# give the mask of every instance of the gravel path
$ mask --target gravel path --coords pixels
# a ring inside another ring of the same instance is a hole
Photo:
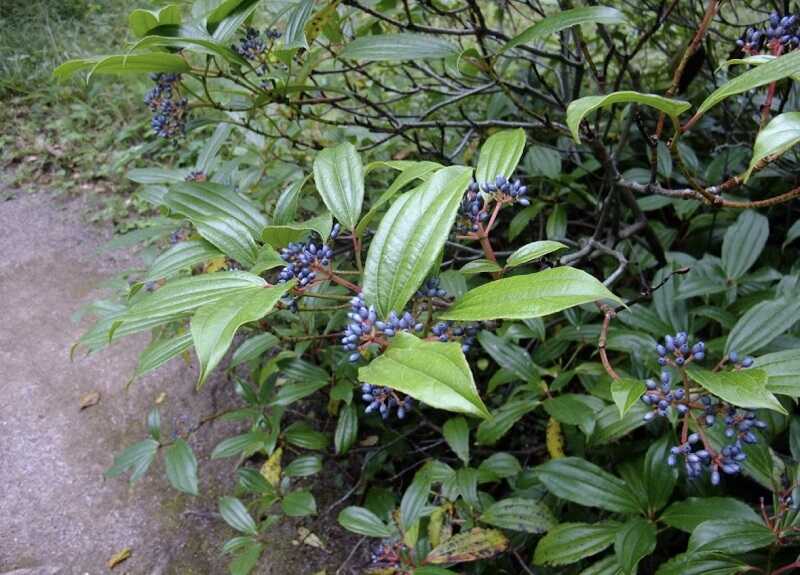
[[[108,574],[107,561],[117,552],[129,547],[133,555],[112,572],[142,574],[227,574],[226,560],[220,554],[221,543],[234,533],[215,516],[217,497],[231,487],[234,460],[207,462],[209,450],[223,437],[232,432],[231,424],[216,423],[205,426],[191,438],[200,463],[200,498],[185,496],[168,487],[160,461],[142,480],[131,487],[124,478],[104,480],[103,475],[115,453],[146,436],[143,419],[161,393],[167,394],[162,407],[162,426],[189,425],[198,418],[235,404],[226,381],[211,381],[199,395],[192,392],[197,370],[177,360],[124,390],[135,366],[137,353],[147,344],[147,336],[127,338],[110,350],[69,360],[69,349],[85,328],[69,319],[78,308],[100,294],[95,286],[135,262],[129,254],[99,253],[98,248],[109,236],[80,222],[87,206],[79,200],[61,202],[43,193],[15,195],[0,204],[0,406],[0,574],[33,575]],[[332,554],[304,546],[301,554],[291,541],[294,531],[285,527],[270,545],[258,573],[289,575],[313,573],[334,562]],[[100,403],[81,411],[79,401],[88,392],[100,392]]]

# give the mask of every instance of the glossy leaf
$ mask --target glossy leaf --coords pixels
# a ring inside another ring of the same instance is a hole
[[[364,171],[360,156],[354,146],[347,141],[338,146],[320,151],[314,161],[314,179],[317,190],[333,216],[347,229],[354,230],[361,215],[364,192]]]
[[[735,575],[752,570],[751,566],[733,557],[727,556],[717,552],[690,552],[677,555],[665,563],[661,564],[655,575]]]
[[[279,299],[293,286],[292,282],[269,288],[255,288],[246,292],[234,295],[198,309],[191,321],[191,331],[200,366],[200,373],[197,386],[202,386],[211,370],[220,362],[230,345],[235,333],[241,325],[260,319],[270,312]]]
[[[253,237],[245,226],[237,220],[223,216],[221,217],[211,217],[195,218],[193,222],[199,234],[210,243],[216,247],[227,256],[245,266],[250,267],[256,262],[257,246]]]
[[[476,438],[478,442],[483,445],[492,445],[504,436],[513,426],[516,422],[526,414],[534,410],[540,403],[534,400],[512,400],[492,412],[490,418],[480,424],[477,431]]]
[[[600,552],[612,545],[621,524],[614,522],[608,521],[594,524],[582,523],[562,523],[551,529],[538,543],[534,553],[533,564],[538,565],[546,565],[557,566],[570,564]]]
[[[589,507],[596,507],[610,511],[625,513],[637,513],[639,508],[638,503],[623,481],[590,462],[576,457],[567,457],[560,459],[552,460],[536,468],[536,476],[555,496]]]
[[[203,147],[199,154],[195,165],[195,169],[205,174],[209,172],[214,165],[217,156],[222,146],[229,136],[233,126],[227,123],[219,123],[215,129],[212,135]]]
[[[314,454],[297,457],[283,469],[283,475],[286,477],[308,477],[314,475],[322,470],[322,461],[320,456]]]
[[[466,420],[462,417],[455,417],[446,421],[442,428],[442,433],[444,438],[448,445],[465,465],[469,465],[469,428]]]
[[[726,231],[722,247],[722,266],[726,273],[728,278],[733,279],[741,278],[752,266],[758,259],[766,243],[769,232],[769,223],[766,217],[752,210],[746,210],[741,213],[734,224],[729,227]]]
[[[516,276],[497,280],[470,290],[442,315],[443,319],[462,321],[478,321],[494,319],[525,319],[543,316],[586,303],[605,299],[621,302],[602,283],[587,273],[577,269],[565,266],[532,274]]]
[[[256,359],[275,346],[279,344],[279,339],[274,335],[270,333],[262,333],[246,340],[238,347],[231,358],[230,367],[232,368],[243,363]]]
[[[506,262],[506,267],[516,267],[530,262],[556,251],[567,248],[568,247],[558,241],[546,240],[542,240],[529,243],[519,248],[510,256]]]
[[[363,294],[367,302],[376,306],[378,315],[385,318],[393,310],[402,310],[421,284],[436,261],[453,225],[462,196],[469,183],[471,169],[458,166],[452,166],[438,171],[420,187],[397,198],[382,220],[370,246],[365,266],[363,289]]]
[[[482,347],[492,358],[499,365],[510,372],[523,381],[529,381],[536,375],[536,368],[527,350],[502,338],[487,330],[481,330],[477,337]]]
[[[506,130],[495,133],[482,145],[475,174],[476,181],[480,183],[487,182],[494,183],[497,176],[511,177],[518,164],[524,150],[526,140],[525,131],[521,129]]]
[[[160,255],[154,260],[143,281],[145,283],[171,277],[180,271],[219,257],[223,254],[207,240],[188,240],[176,244]]]
[[[558,523],[549,508],[543,502],[520,498],[507,498],[493,504],[481,514],[480,521],[500,528],[529,533],[545,533]]]
[[[755,359],[754,367],[767,373],[767,390],[773,393],[778,393],[795,397],[800,397],[800,353],[796,350],[788,350],[761,356]]]
[[[215,41],[222,43],[228,41],[251,15],[255,10],[260,0],[223,0],[207,17],[206,21],[209,32],[211,32]]]
[[[339,57],[349,59],[360,60],[396,62],[431,59],[441,59],[458,54],[460,50],[458,46],[438,37],[427,35],[408,33],[384,33],[370,36],[361,36],[346,45],[344,49],[339,53]]]
[[[317,511],[316,502],[312,494],[308,491],[301,490],[289,493],[281,500],[281,507],[284,513],[290,517],[303,517],[315,514]]]
[[[172,445],[168,446],[165,451],[165,465],[167,477],[174,488],[180,491],[193,495],[198,495],[197,465],[197,461],[191,447],[181,438],[177,438]]]
[[[698,109],[697,114],[702,114],[728,97],[745,92],[800,73],[800,53],[793,51],[776,59],[757,66],[745,72],[721,86],[705,99]]]
[[[743,553],[771,545],[776,542],[776,534],[761,522],[749,521],[733,521],[722,519],[714,519],[699,524],[693,531],[688,544],[689,552],[706,551],[716,551],[737,554]]]
[[[660,439],[651,443],[645,456],[642,477],[645,486],[648,509],[651,513],[655,513],[667,504],[674,490],[678,477],[678,471],[676,467],[668,465],[667,460],[674,443],[673,437],[668,432]]]
[[[697,526],[704,522],[714,520],[725,521],[732,524],[746,522],[759,522],[759,516],[752,508],[742,501],[731,497],[709,497],[705,498],[692,498],[674,503],[667,508],[659,519],[670,526],[689,533],[693,532]]]
[[[633,103],[640,104],[655,108],[671,117],[677,125],[677,117],[691,107],[690,103],[685,101],[667,98],[658,95],[629,91],[620,91],[603,96],[587,96],[571,102],[567,109],[566,122],[575,141],[580,143],[580,124],[585,117],[592,112],[601,108],[620,103]]]
[[[141,478],[146,472],[156,455],[159,445],[158,441],[148,438],[127,448],[121,453],[114,457],[114,464],[105,473],[105,477],[116,477],[129,470],[131,471],[130,482],[132,483]]]
[[[398,333],[386,351],[367,366],[359,369],[359,379],[372,385],[385,386],[395,389],[433,407],[480,417],[488,417],[489,413],[478,394],[470,369],[459,344],[454,342],[446,343],[423,340],[406,333]]]
[[[642,559],[655,550],[657,530],[654,524],[641,518],[632,518],[622,525],[616,535],[614,546],[615,554],[624,574],[633,575],[637,574],[637,566]]]
[[[284,49],[308,48],[308,43],[305,34],[305,27],[311,16],[314,5],[314,0],[300,0],[292,6],[288,13],[286,28],[284,34]]]
[[[472,275],[482,273],[496,273],[501,271],[502,269],[498,263],[484,258],[480,258],[466,263],[459,271],[462,275]]]
[[[157,340],[150,344],[140,355],[136,370],[133,377],[140,377],[154,370],[163,365],[171,359],[178,356],[191,347],[192,343],[192,336],[188,332],[178,336],[161,340]]]
[[[274,225],[266,226],[261,234],[262,240],[275,248],[281,248],[287,246],[289,243],[301,241],[307,237],[311,231],[315,231],[325,242],[330,234],[333,225],[330,213],[324,211],[324,213],[303,222],[296,222],[279,225]]]
[[[228,457],[237,456],[242,453],[248,454],[252,454],[264,449],[270,437],[263,431],[254,431],[243,434],[227,438],[219,443],[211,453],[211,459],[216,459]]]
[[[506,550],[509,544],[508,540],[500,531],[474,528],[469,531],[463,532],[453,536],[436,547],[425,557],[425,563],[434,565],[467,562],[490,558]]]
[[[185,182],[173,185],[164,198],[164,204],[172,210],[193,220],[209,217],[230,217],[245,226],[253,237],[259,237],[267,222],[260,210],[253,202],[230,187],[211,182]]]
[[[101,74],[139,74],[153,72],[184,73],[190,71],[190,67],[187,61],[178,55],[159,52],[151,53],[107,56],[70,60],[57,67],[53,72],[53,76],[57,79],[62,80],[67,78],[79,71],[89,69],[90,75]]]
[[[358,414],[355,404],[346,405],[341,408],[334,436],[334,442],[335,450],[338,455],[346,454],[355,442],[358,434]]]
[[[689,369],[690,376],[693,380],[716,396],[738,407],[771,409],[786,415],[786,411],[775,396],[766,389],[767,379],[767,373],[759,369],[746,369],[735,371],[726,371],[714,372],[697,368]]]
[[[284,225],[292,222],[295,217],[300,194],[305,183],[308,179],[308,176],[297,179],[290,183],[277,199],[272,218],[272,225]]]
[[[610,392],[613,400],[620,412],[620,417],[623,417],[628,411],[641,397],[645,390],[645,386],[643,382],[639,380],[629,379],[618,379],[611,382]]]
[[[388,538],[393,534],[392,530],[377,516],[369,510],[363,507],[349,506],[342,510],[338,516],[338,522],[347,530],[358,534],[373,537]]]
[[[219,510],[226,523],[238,531],[250,535],[257,535],[257,529],[256,524],[244,505],[240,500],[234,497],[226,496],[219,499]]]
[[[800,142],[800,112],[787,112],[776,116],[757,134],[753,149],[753,155],[747,170],[744,175],[745,182],[749,178],[755,165],[766,158],[776,158]]]
[[[416,472],[412,481],[404,493],[401,500],[399,512],[400,523],[404,530],[411,529],[421,516],[428,501],[433,480],[431,473],[430,466],[426,464],[420,470]]]
[[[504,44],[500,52],[504,52],[522,44],[531,44],[544,39],[551,35],[575,26],[591,24],[601,24],[610,25],[627,23],[624,16],[618,9],[602,6],[590,6],[565,10],[560,10],[556,13],[537,22]]]
[[[746,354],[755,352],[767,346],[775,339],[787,331],[800,320],[800,299],[795,296],[786,296],[775,300],[759,302],[742,315],[733,327],[728,335],[725,345],[725,354],[734,351],[740,354]]]

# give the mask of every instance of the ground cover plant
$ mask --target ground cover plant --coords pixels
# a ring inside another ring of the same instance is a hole
[[[324,1],[207,0],[131,11],[128,22],[135,39],[124,53],[69,60],[54,75],[149,74],[150,88],[143,96],[154,137],[197,149],[172,166],[144,165],[127,172],[156,215],[122,242],[143,241],[159,249],[143,270],[130,270],[118,296],[93,306],[98,320],[75,346],[93,353],[132,333],[152,332],[134,379],[193,349],[201,394],[211,372],[226,369],[241,399],[241,409],[209,416],[242,422],[243,432],[219,443],[211,458],[237,458],[237,489],[219,500],[219,513],[233,534],[220,548],[231,556],[231,573],[251,573],[266,552],[263,536],[274,524],[320,513],[309,477],[345,471],[350,481],[332,508],[343,528],[368,538],[369,557],[352,558],[354,572],[436,575],[451,573],[788,573],[800,568],[798,553],[800,426],[794,403],[800,392],[800,288],[797,162],[793,147],[800,138],[795,81],[800,74],[799,25],[794,3],[662,1],[609,3]],[[167,428],[156,409],[146,416],[149,436],[117,455],[107,475],[141,478],[159,457],[173,488],[194,496],[203,468],[191,448],[192,434]]]

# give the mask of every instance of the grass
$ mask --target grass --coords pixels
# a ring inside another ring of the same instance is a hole
[[[0,132],[0,182],[13,187],[25,188],[45,186],[57,192],[89,194],[96,201],[92,219],[111,219],[124,224],[138,207],[132,198],[133,186],[124,176],[127,165],[144,157],[158,157],[160,162],[174,154],[174,149],[155,139],[149,132],[149,114],[141,100],[149,85],[146,78],[96,78],[88,86],[80,76],[61,84],[52,79],[52,70],[66,59],[124,51],[128,37],[127,14],[143,3],[125,0],[1,0],[0,6],[0,120],[5,128]]]

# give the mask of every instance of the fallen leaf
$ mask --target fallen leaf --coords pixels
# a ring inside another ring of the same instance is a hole
[[[92,391],[82,396],[80,400],[80,410],[96,405],[100,400],[100,393],[96,391]]]
[[[126,548],[114,554],[108,561],[107,565],[109,569],[112,569],[129,558],[132,553],[130,548]]]
[[[361,446],[368,447],[373,446],[377,444],[380,438],[376,435],[372,435],[367,437],[358,444]]]
[[[155,405],[159,405],[163,403],[166,397],[166,392],[162,392],[156,397],[155,401]]]
[[[320,549],[325,550],[325,546],[321,539],[315,534],[308,529],[304,527],[299,527],[297,531],[301,542],[312,547]]]

